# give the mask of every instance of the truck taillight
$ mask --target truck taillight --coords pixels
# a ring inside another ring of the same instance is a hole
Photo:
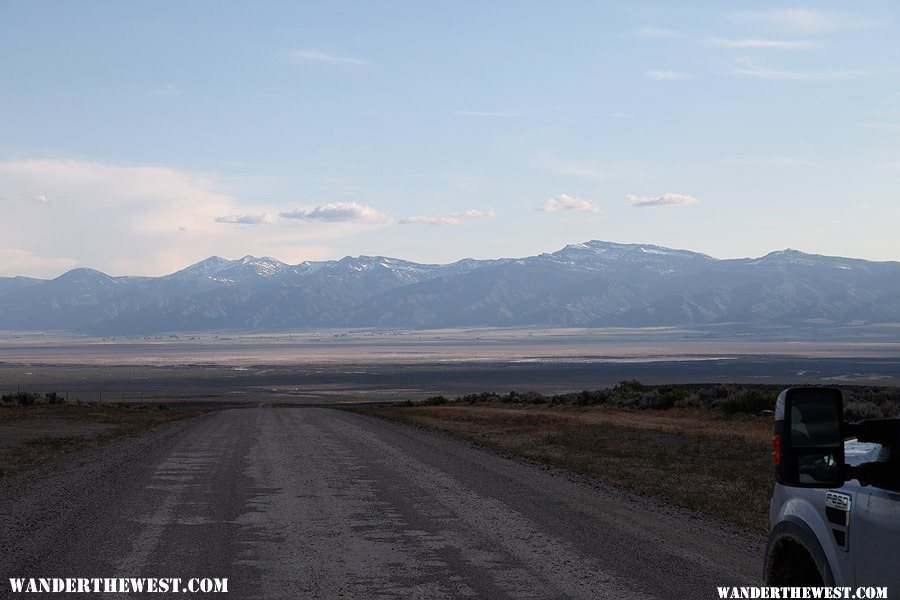
[[[781,461],[781,434],[775,434],[772,441],[773,445],[772,459],[774,464],[778,465]]]

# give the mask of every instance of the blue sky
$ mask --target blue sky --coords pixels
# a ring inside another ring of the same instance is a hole
[[[373,253],[433,262],[539,253],[589,239],[653,243],[696,250],[720,257],[756,256],[780,248],[900,261],[900,43],[900,5],[895,2],[507,2],[56,2],[0,1],[0,274],[52,276],[76,266],[91,266],[113,274],[162,274],[209,256],[267,255],[291,262]]]

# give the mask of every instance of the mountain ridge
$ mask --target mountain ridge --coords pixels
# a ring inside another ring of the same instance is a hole
[[[418,263],[384,256],[347,256],[337,260],[305,261],[292,265],[270,257],[245,256],[232,261],[215,255],[164,276],[110,276],[94,269],[78,268],[48,280],[19,277],[0,278],[0,330],[38,331],[59,330],[108,335],[221,330],[277,330],[337,327],[384,327],[411,328],[550,325],[567,327],[670,326],[727,323],[805,327],[820,324],[900,323],[900,261],[876,261],[812,254],[786,248],[757,258],[719,259],[697,252],[648,244],[624,244],[592,240],[550,252],[521,258],[465,259],[445,264]]]

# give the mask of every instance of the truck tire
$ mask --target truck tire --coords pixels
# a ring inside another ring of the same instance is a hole
[[[788,517],[773,528],[767,545],[764,575],[766,585],[775,587],[788,586],[811,586],[816,587],[835,585],[832,571],[822,548],[816,537],[808,525],[795,517]]]

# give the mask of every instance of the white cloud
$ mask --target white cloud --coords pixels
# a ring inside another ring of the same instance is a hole
[[[301,209],[279,213],[283,217],[289,219],[324,221],[329,222],[348,222],[381,223],[389,221],[390,217],[375,210],[368,206],[354,203],[329,203],[310,210]]]
[[[444,215],[436,214],[421,215],[406,217],[399,220],[398,223],[402,225],[419,224],[444,225],[457,225],[468,219],[479,218],[490,218],[495,216],[495,211],[491,209],[484,211],[471,209],[463,212]]]
[[[694,204],[698,201],[695,197],[688,195],[667,193],[656,197],[645,197],[634,195],[626,195],[626,199],[631,206],[636,207],[650,207],[673,206]]]
[[[248,213],[246,214],[238,214],[219,216],[215,218],[215,222],[227,224],[252,225],[256,225],[266,223],[270,223],[274,221],[273,216],[269,213],[258,213],[256,214]]]
[[[688,74],[683,72],[671,70],[649,70],[644,73],[647,78],[648,78],[660,81],[667,81],[684,80],[689,78]]]
[[[546,212],[564,212],[569,211],[578,212],[601,213],[600,207],[594,203],[576,196],[571,196],[567,194],[559,194],[549,199],[536,208],[535,211]]]
[[[471,209],[466,211],[461,215],[467,218],[474,218],[493,217],[497,215],[493,209],[489,209],[486,211]]]
[[[299,50],[288,52],[285,56],[291,61],[297,63],[324,63],[346,65],[364,65],[368,62],[358,58],[329,54],[320,50],[310,49]]]
[[[711,46],[727,48],[781,49],[792,50],[804,50],[816,48],[820,46],[819,42],[807,40],[794,40],[772,39],[758,38],[732,39],[718,38],[715,37],[706,39],[706,44]]]
[[[745,58],[730,65],[729,70],[732,74],[738,75],[777,80],[842,80],[855,78],[865,75],[867,71],[859,70],[827,71],[808,72],[774,69],[755,64],[749,59]]]
[[[732,22],[753,26],[759,26],[802,35],[821,34],[844,30],[850,30],[871,27],[874,23],[849,14],[829,12],[801,7],[791,7],[760,10],[744,10],[731,13],[728,17]]]
[[[302,227],[277,222],[267,227],[227,227],[215,222],[217,217],[257,215],[273,212],[272,207],[251,205],[221,191],[230,185],[216,176],[184,172],[161,166],[129,166],[74,160],[0,160],[0,195],[3,215],[0,219],[0,246],[7,248],[0,262],[0,273],[10,275],[54,276],[73,266],[89,266],[114,275],[135,274],[157,275],[172,272],[211,255],[242,256],[248,253],[275,256],[287,262],[330,257],[331,252],[320,244],[351,236],[370,227],[362,224],[321,222]]]

